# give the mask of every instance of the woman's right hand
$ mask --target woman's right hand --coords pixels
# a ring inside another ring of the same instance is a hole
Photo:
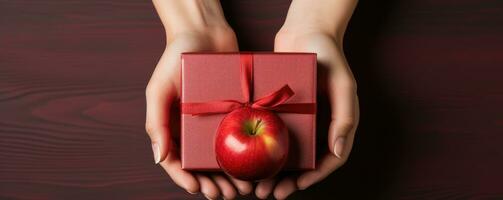
[[[172,140],[172,136],[176,134],[170,126],[170,112],[173,106],[180,106],[176,102],[180,93],[180,77],[181,55],[184,52],[211,51],[222,52],[234,52],[239,50],[234,32],[226,22],[220,5],[218,1],[199,1],[195,0],[185,1],[163,0],[154,0],[154,4],[157,10],[166,30],[167,46],[153,73],[146,89],[147,112],[146,117],[146,130],[151,140],[155,163],[159,163],[165,170],[175,183],[191,194],[200,192],[209,199],[216,199],[221,195],[228,200],[236,197],[236,187],[240,194],[244,195],[250,193],[252,189],[251,183],[234,179],[221,173],[210,173],[203,174],[190,172],[182,169],[178,148]]]
[[[276,35],[274,48],[276,52],[313,52],[317,54],[318,69],[323,70],[326,77],[319,76],[320,82],[324,85],[317,85],[329,98],[331,111],[329,132],[319,134],[327,134],[328,142],[316,145],[328,145],[328,151],[317,158],[316,169],[279,178],[274,178],[258,182],[255,192],[258,197],[266,198],[272,193],[276,199],[284,199],[297,190],[303,190],[323,180],[346,162],[352,148],[356,129],[359,122],[359,107],[356,82],[343,52],[343,38],[347,24],[356,5],[357,0],[320,0],[313,4],[311,0],[293,0],[284,23],[282,27]]]

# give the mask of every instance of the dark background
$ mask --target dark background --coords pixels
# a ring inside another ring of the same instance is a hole
[[[165,44],[163,29],[150,1],[129,0],[115,1],[22,0],[16,1],[0,0],[0,199],[186,199],[203,197],[189,195],[174,185],[161,168],[153,164],[149,140],[144,131],[145,100],[144,89]],[[349,162],[324,181],[306,190],[292,195],[292,199],[305,199],[312,196],[330,196],[334,199],[503,199],[503,1],[495,0],[476,1],[472,0],[384,0],[359,2],[345,39],[345,51],[358,83],[362,115],[353,152]],[[281,25],[290,1],[234,1],[223,1],[226,15],[237,33],[242,50],[272,50],[274,35]]]

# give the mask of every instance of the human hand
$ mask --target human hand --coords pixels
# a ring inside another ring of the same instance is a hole
[[[346,162],[351,151],[356,130],[359,120],[359,108],[356,90],[356,82],[345,58],[343,51],[342,40],[347,23],[356,3],[354,0],[332,1],[320,1],[315,4],[305,0],[294,0],[291,5],[285,23],[275,37],[275,52],[312,52],[317,53],[318,66],[325,69],[319,71],[326,72],[327,79],[326,86],[332,110],[332,117],[329,129],[328,138],[329,152],[317,159],[316,169],[296,175],[288,175],[281,178],[277,177],[260,182],[255,189],[256,196],[264,199],[272,193],[276,199],[284,199],[297,190],[303,190],[324,179]],[[324,88],[321,84],[319,87]]]
[[[176,184],[192,194],[202,192],[207,199],[215,199],[221,196],[227,199],[233,199],[236,195],[236,187],[240,194],[249,194],[252,189],[251,183],[231,178],[221,173],[193,173],[182,169],[178,148],[172,137],[179,133],[169,124],[178,115],[169,113],[177,104],[180,92],[180,79],[181,53],[185,52],[206,51],[214,51],[221,52],[238,51],[237,41],[234,33],[225,20],[218,1],[186,1],[157,0],[153,1],[166,30],[167,46],[153,73],[146,89],[147,112],[146,117],[146,130],[151,140],[155,162],[160,164]]]

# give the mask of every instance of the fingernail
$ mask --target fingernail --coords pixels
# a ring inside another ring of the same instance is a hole
[[[196,194],[196,192],[191,192],[187,190],[186,191],[187,193],[195,195],[193,194]]]
[[[344,148],[345,144],[345,139],[347,138],[343,137],[337,137],[335,141],[334,149],[334,153],[338,158],[342,158]]]
[[[305,190],[307,188],[303,186],[302,187],[298,187],[299,190]]]
[[[158,164],[160,161],[160,149],[158,144],[154,142],[152,145],[152,149],[153,151],[155,164]]]
[[[212,198],[210,198],[206,195],[204,195],[206,199],[212,200]]]

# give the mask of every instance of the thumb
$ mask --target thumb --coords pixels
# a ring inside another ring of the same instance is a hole
[[[357,103],[356,81],[354,79],[352,73],[342,52],[332,48],[330,54],[325,53],[319,56],[319,63],[329,67],[330,71],[327,84],[331,107],[331,121],[328,140],[329,148],[336,157],[340,159],[346,158],[351,149],[354,135],[358,123],[359,115],[359,111]]]
[[[358,123],[358,114],[356,93],[354,83],[346,78],[333,77],[330,84],[330,96],[332,108],[332,121],[330,125],[329,136],[329,146],[336,157],[340,158],[344,158],[350,151],[355,129]]]
[[[166,158],[171,147],[171,131],[169,126],[170,118],[170,111],[174,96],[169,94],[172,89],[159,89],[149,84],[147,88],[146,96],[147,100],[147,110],[145,127],[151,141],[154,158],[155,163],[157,164],[162,161]]]
[[[155,70],[154,71],[146,89],[146,121],[145,125],[146,131],[151,139],[154,158],[155,163],[157,164],[161,162],[166,158],[171,147],[171,140],[170,117],[172,105],[174,101],[178,96],[177,87],[174,83],[177,82],[172,77],[176,77],[178,71],[170,69],[177,69],[175,68],[180,62],[178,56],[165,56],[168,54],[163,54]]]

